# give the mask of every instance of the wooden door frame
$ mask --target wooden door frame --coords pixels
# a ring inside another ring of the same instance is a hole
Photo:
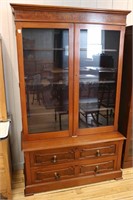
[[[74,90],[75,88],[74,97],[74,123],[74,134],[77,135],[83,135],[102,132],[106,132],[117,131],[118,129],[118,121],[119,109],[120,99],[121,83],[122,71],[123,55],[124,37],[125,31],[125,27],[123,26],[104,25],[93,24],[76,24],[75,27],[75,38],[74,57],[75,55],[74,70],[75,74],[74,75]],[[110,126],[106,126],[94,128],[87,128],[79,129],[79,123],[78,119],[79,113],[78,107],[79,103],[79,71],[80,65],[79,67],[80,60],[79,62],[80,56],[79,52],[80,46],[79,47],[80,43],[79,41],[80,35],[80,29],[86,29],[89,27],[98,27],[102,30],[119,31],[120,31],[119,53],[118,56],[118,63],[117,80],[116,93],[115,116],[114,121],[114,125]]]
[[[22,131],[24,135],[23,138],[25,140],[32,140],[45,139],[63,137],[67,137],[72,135],[73,123],[73,24],[71,23],[46,23],[48,22],[43,23],[39,22],[41,23],[31,22],[33,23],[27,22],[16,22],[16,26],[17,46],[18,57],[19,77],[20,91],[21,101],[22,119],[22,123],[23,129]],[[42,28],[48,28],[53,29],[51,28],[64,29],[68,29],[69,31],[69,78],[68,76],[69,84],[69,129],[65,131],[51,132],[47,132],[30,134],[28,131],[27,113],[26,104],[26,92],[25,88],[24,71],[24,59],[23,50],[22,33],[22,29],[24,28],[37,28],[35,29]]]

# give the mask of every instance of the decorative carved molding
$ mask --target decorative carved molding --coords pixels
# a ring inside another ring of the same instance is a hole
[[[59,22],[76,23],[80,22],[81,23],[89,23],[104,24],[108,24],[125,25],[126,23],[126,16],[130,11],[110,10],[103,10],[79,8],[62,7],[56,6],[58,7],[46,6],[41,6],[27,5],[11,4],[16,22],[21,21],[28,21],[39,22],[37,21],[46,22],[55,22],[53,21]],[[65,16],[64,14],[65,11]]]

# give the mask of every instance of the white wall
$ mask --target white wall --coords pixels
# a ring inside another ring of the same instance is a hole
[[[18,3],[37,4],[41,4],[45,5],[47,4],[52,5],[69,6],[97,8],[117,9],[122,10],[132,10],[132,12],[128,15],[127,20],[127,25],[133,25],[133,1],[131,0],[0,0],[0,31],[2,38],[3,53],[3,57],[5,77],[6,90],[7,104],[8,111],[11,115],[12,120],[11,127],[11,140],[12,160],[13,168],[15,169],[19,169],[23,167],[23,154],[21,150],[21,129],[22,131],[21,116],[20,100],[19,87],[18,68],[17,61],[16,41],[15,34],[15,29],[12,12],[11,10],[10,3]]]

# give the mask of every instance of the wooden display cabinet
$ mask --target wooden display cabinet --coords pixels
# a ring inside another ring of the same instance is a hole
[[[119,130],[126,138],[124,145],[122,157],[122,166],[123,168],[132,167],[133,165],[133,132],[132,121],[133,123],[132,114],[132,47],[133,39],[132,41],[133,33],[133,26],[130,26],[126,27],[125,39],[124,50],[123,69],[122,81],[121,98],[120,105],[119,124]]]
[[[124,136],[118,132],[118,122],[121,80],[123,51],[126,16],[130,11],[85,9],[77,8],[29,5],[11,4],[15,20],[16,28],[18,57],[21,100],[23,129],[22,134],[22,148],[24,152],[25,162],[25,194],[28,195],[39,192],[68,187],[112,179],[117,179],[122,177],[121,166],[121,158]]]

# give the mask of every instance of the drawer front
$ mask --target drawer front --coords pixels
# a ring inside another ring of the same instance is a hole
[[[82,175],[86,175],[84,174],[89,175],[94,175],[103,173],[110,172],[114,170],[114,162],[116,161],[112,160],[110,161],[106,161],[101,163],[91,164],[84,164],[80,166],[80,174]]]
[[[61,180],[70,178],[74,177],[75,173],[75,170],[73,166],[69,166],[71,167],[61,168],[59,168],[51,170],[42,169],[32,170],[32,181],[33,183],[48,182],[60,181]]]
[[[108,144],[104,143],[102,144],[98,144],[91,146],[87,145],[89,146],[86,146],[80,147],[80,151],[79,149],[80,153],[80,159],[84,159],[95,158],[114,155],[116,154],[116,144]]]
[[[75,153],[73,149],[71,148],[61,148],[63,149],[47,150],[31,152],[30,153],[31,166],[48,165],[58,164],[66,162],[71,162],[69,161],[75,160]]]

